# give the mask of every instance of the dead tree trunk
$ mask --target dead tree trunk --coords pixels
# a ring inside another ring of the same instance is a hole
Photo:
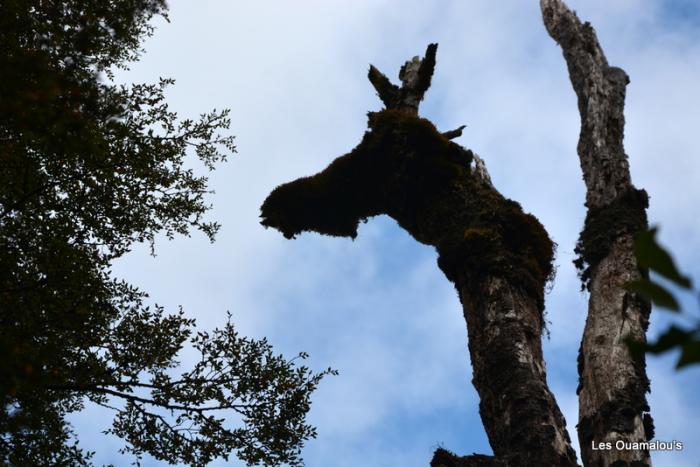
[[[579,354],[579,417],[578,432],[584,466],[644,466],[651,465],[648,451],[632,444],[649,441],[653,436],[653,426],[646,397],[649,387],[644,358],[633,359],[624,343],[627,337],[644,343],[650,310],[649,304],[623,288],[624,282],[638,279],[647,273],[640,269],[633,253],[633,237],[636,232],[647,227],[646,209],[648,202],[646,193],[633,187],[623,144],[625,91],[630,79],[622,69],[609,66],[591,24],[583,22],[560,0],[540,0],[545,25],[552,38],[562,47],[572,84],[577,96],[582,125],[578,147],[578,152],[587,190],[586,201],[588,214],[576,248],[580,258],[575,262],[582,272],[582,278],[590,293],[588,315]],[[611,443],[612,449],[600,449],[600,443]]]
[[[572,466],[577,464],[562,415],[547,385],[541,345],[545,284],[552,272],[553,244],[537,218],[523,212],[519,204],[500,195],[491,184],[482,162],[471,152],[449,140],[461,134],[461,128],[440,134],[431,122],[418,117],[418,106],[429,86],[435,63],[436,44],[430,44],[422,61],[417,57],[405,64],[399,75],[403,85],[399,88],[374,67],[370,67],[369,78],[387,109],[369,114],[369,129],[358,146],[349,153],[336,159],[323,172],[277,187],[262,204],[262,225],[278,228],[288,239],[306,230],[329,235],[356,237],[358,222],[375,215],[389,214],[418,241],[437,247],[439,267],[457,288],[467,323],[474,384],[480,396],[480,413],[495,456],[469,456],[459,458],[440,448],[435,454],[431,466],[469,466],[500,465],[523,466]]]

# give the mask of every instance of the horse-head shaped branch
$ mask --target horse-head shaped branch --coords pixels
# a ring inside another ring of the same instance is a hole
[[[423,59],[414,58],[403,66],[399,75],[403,85],[399,88],[374,67],[370,66],[369,79],[387,108],[368,114],[368,129],[359,145],[350,152],[336,159],[320,173],[281,185],[272,192],[262,205],[261,224],[278,229],[289,239],[306,230],[328,235],[355,237],[360,222],[380,214],[390,215],[418,241],[435,246],[439,254],[439,264],[449,279],[456,283],[461,275],[473,280],[486,274],[510,275],[540,297],[545,283],[552,271],[551,265],[553,245],[543,228],[535,218],[523,212],[518,204],[503,197],[492,186],[483,162],[474,153],[449,140],[460,135],[463,127],[441,134],[429,120],[417,117],[418,106],[429,86],[435,65],[436,44],[430,44]]]

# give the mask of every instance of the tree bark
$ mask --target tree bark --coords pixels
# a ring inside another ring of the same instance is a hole
[[[579,354],[579,417],[578,432],[584,466],[651,466],[649,452],[632,445],[652,440],[653,426],[646,398],[649,387],[644,358],[633,358],[626,345],[627,338],[644,343],[651,305],[623,288],[625,282],[639,279],[647,274],[637,263],[633,251],[633,238],[636,232],[647,227],[646,211],[648,200],[646,193],[635,188],[631,181],[627,156],[623,148],[625,91],[630,79],[623,70],[609,65],[591,25],[583,22],[560,0],[540,0],[545,25],[550,35],[562,47],[573,87],[577,95],[581,121],[581,131],[577,149],[587,191],[586,197],[587,217],[576,248],[579,257],[575,262],[582,272],[582,280],[590,292],[588,315]],[[594,449],[600,443],[611,443],[612,449]],[[617,442],[621,442],[623,449],[618,449]]]
[[[519,204],[503,197],[493,186],[483,163],[476,155],[449,140],[456,131],[441,133],[428,121],[417,117],[419,103],[429,86],[435,63],[436,44],[430,44],[423,60],[415,58],[404,65],[399,76],[403,83],[399,89],[374,67],[370,67],[369,78],[387,109],[369,114],[369,130],[353,151],[336,159],[323,172],[277,187],[262,205],[262,225],[278,228],[288,239],[306,230],[329,235],[356,237],[359,222],[377,214],[388,214],[421,243],[435,246],[438,252],[438,265],[457,289],[467,323],[474,384],[480,396],[480,412],[494,455],[458,457],[442,449],[437,450],[431,463],[433,467],[492,465],[531,466],[574,466],[576,461],[561,413],[547,385],[541,346],[545,284],[552,274],[553,244],[537,218],[523,212]]]

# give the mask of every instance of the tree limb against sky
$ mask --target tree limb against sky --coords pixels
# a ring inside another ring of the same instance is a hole
[[[561,0],[541,0],[542,15],[548,32],[562,48],[581,115],[581,131],[578,146],[578,152],[587,190],[586,195],[587,217],[576,248],[579,258],[574,262],[582,272],[582,279],[590,294],[587,320],[578,356],[579,386],[579,412],[578,431],[582,457],[585,465],[611,465],[624,462],[628,465],[651,465],[648,449],[595,449],[595,443],[643,443],[654,439],[654,429],[646,394],[650,389],[644,355],[635,358],[627,348],[627,339],[645,343],[651,308],[648,300],[625,289],[625,283],[648,277],[649,271],[639,266],[634,254],[634,237],[648,228],[647,218],[648,194],[635,188],[631,180],[628,158],[623,147],[625,93],[630,80],[625,70],[608,64],[591,23],[583,23]]]

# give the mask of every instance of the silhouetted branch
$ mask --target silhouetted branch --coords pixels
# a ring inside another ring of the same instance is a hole
[[[450,139],[454,139],[462,135],[463,129],[466,128],[466,125],[462,125],[456,129],[444,132],[442,134],[445,138]]]
[[[402,110],[417,116],[420,102],[430,85],[436,62],[437,44],[428,44],[425,57],[421,59],[417,56],[405,63],[400,69],[399,76],[402,84],[400,88],[390,82],[388,78],[375,67],[370,65],[368,77],[387,109]]]
[[[400,95],[400,91],[399,87],[391,83],[387,77],[371,64],[368,74],[369,80],[377,91],[378,95],[387,108],[395,108]]]

